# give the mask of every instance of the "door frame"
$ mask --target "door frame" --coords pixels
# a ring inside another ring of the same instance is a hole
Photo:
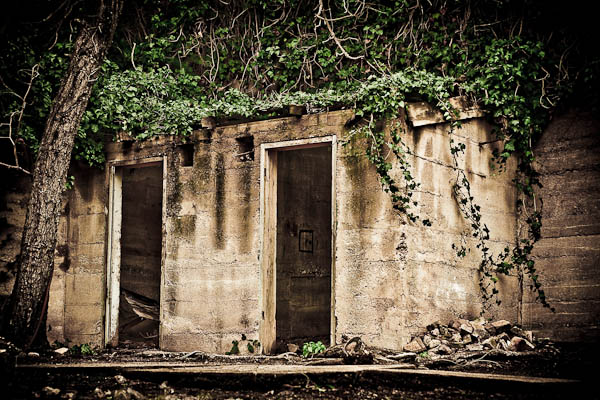
[[[270,354],[275,350],[276,334],[276,259],[277,245],[276,241],[277,233],[277,154],[281,151],[288,151],[319,147],[331,146],[331,242],[331,289],[330,312],[330,345],[335,344],[336,329],[335,306],[335,264],[336,222],[336,178],[337,140],[336,135],[303,139],[260,144],[260,271],[260,283],[259,302],[261,306],[261,317],[259,333],[262,354]]]
[[[159,321],[163,321],[163,311],[161,306],[163,302],[164,272],[164,266],[166,255],[166,188],[167,166],[166,156],[134,160],[116,161],[107,161],[108,185],[108,213],[106,257],[106,290],[104,328],[104,346],[118,346],[119,307],[120,303],[120,282],[121,248],[122,200],[122,177],[123,167],[141,168],[158,166],[162,167],[162,195],[161,230],[162,234],[160,298],[159,311]],[[161,347],[162,333],[162,324],[159,322],[159,348]]]

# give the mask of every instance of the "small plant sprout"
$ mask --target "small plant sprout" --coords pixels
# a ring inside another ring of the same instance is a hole
[[[302,349],[302,354],[304,358],[311,358],[318,354],[323,353],[326,349],[325,345],[320,341],[316,342],[317,343],[310,341],[312,342],[304,343]]]

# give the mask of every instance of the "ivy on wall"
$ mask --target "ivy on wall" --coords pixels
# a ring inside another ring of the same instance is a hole
[[[128,1],[115,42],[96,85],[75,143],[74,158],[99,167],[104,163],[104,142],[117,131],[128,131],[141,141],[155,135],[189,135],[205,116],[255,118],[275,115],[290,104],[303,104],[311,113],[335,106],[352,107],[362,120],[349,132],[367,139],[366,157],[376,166],[383,189],[390,194],[394,208],[414,223],[431,226],[429,219],[421,219],[413,194],[420,186],[412,175],[411,158],[400,124],[394,124],[388,136],[377,126],[378,121],[397,117],[407,101],[424,100],[439,108],[447,121],[456,176],[453,188],[459,208],[470,225],[481,256],[480,285],[485,305],[497,296],[497,274],[525,274],[541,303],[549,307],[531,256],[534,243],[540,238],[541,215],[536,206],[535,187],[540,183],[532,166],[535,157],[531,147],[557,105],[583,80],[592,93],[598,86],[599,61],[578,44],[578,32],[548,23],[555,10],[547,3],[545,13],[534,0],[427,1],[411,0],[368,2],[361,0],[290,0],[210,1],[199,3],[189,0],[155,1]],[[0,136],[17,139],[20,158],[33,158],[52,97],[65,70],[76,24],[55,23],[44,31],[43,25],[17,26],[2,48],[0,111],[7,122],[0,128]],[[465,146],[451,138],[458,127],[449,99],[456,95],[466,96],[487,111],[503,149],[493,155],[499,171],[511,156],[519,157],[519,174],[515,181],[522,194],[520,204],[529,230],[516,245],[494,256],[488,247],[489,234],[465,173],[457,166]],[[453,245],[458,257],[464,257],[468,249],[461,243]],[[390,151],[396,156],[393,163],[385,157]],[[392,166],[397,166],[401,174],[391,174]],[[38,37],[50,37],[48,44]]]

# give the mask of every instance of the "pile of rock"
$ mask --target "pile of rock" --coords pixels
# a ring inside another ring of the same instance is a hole
[[[470,321],[465,319],[452,320],[447,326],[438,321],[428,325],[426,333],[416,337],[403,348],[407,352],[420,353],[425,352],[443,355],[451,354],[459,350],[480,351],[495,349],[510,351],[530,351],[535,349],[532,331],[526,331],[506,320],[501,320],[489,322],[482,318]]]

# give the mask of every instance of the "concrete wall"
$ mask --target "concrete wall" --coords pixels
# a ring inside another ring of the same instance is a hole
[[[50,342],[59,341],[63,343],[68,339],[76,343],[92,343],[98,345],[103,344],[101,335],[104,295],[104,211],[105,198],[99,196],[104,187],[103,173],[96,169],[89,169],[77,164],[69,173],[76,177],[76,188],[65,192],[63,200],[57,235],[57,247],[55,251],[53,279],[50,288],[50,300],[48,305],[47,336]],[[14,280],[13,265],[19,252],[31,182],[30,178],[26,176],[17,177],[7,174],[2,180],[2,189],[0,193],[0,271],[8,272],[8,279],[0,283],[0,295],[7,296],[11,293]]]
[[[291,151],[279,151],[277,157],[277,211],[276,326],[277,340],[283,343],[303,343],[310,340],[328,343],[330,334],[331,292],[331,248],[332,241],[331,218],[331,195],[332,189],[331,146]]]
[[[418,214],[433,221],[431,228],[411,223],[393,212],[388,195],[382,192],[373,166],[363,157],[364,145],[355,141],[341,148],[338,167],[336,270],[336,300],[337,334],[359,335],[368,343],[383,347],[399,349],[413,335],[435,320],[447,321],[457,316],[474,317],[481,311],[477,268],[480,256],[470,238],[469,226],[460,213],[451,189],[455,175],[452,167],[447,124],[434,124],[412,128],[406,127],[405,142],[416,155],[409,160],[413,166],[413,174],[422,185],[414,195],[419,204]],[[466,144],[466,149],[461,164],[471,182],[475,199],[481,207],[484,221],[491,230],[491,246],[496,252],[515,240],[516,219],[515,210],[516,190],[511,181],[516,166],[512,160],[506,173],[500,174],[490,169],[491,145],[478,146],[492,139],[490,126],[478,119],[463,120],[462,128],[455,133],[455,140]],[[502,308],[487,315],[517,320],[519,307],[517,278],[506,277],[500,282]],[[451,244],[460,242],[463,236],[473,250],[463,259],[457,258]]]
[[[343,133],[343,125],[348,116],[343,113],[333,113],[300,118],[292,117],[216,128],[211,135],[211,139],[199,142],[195,147],[194,166],[170,169],[167,185],[168,200],[165,277],[161,346],[168,349],[200,349],[223,352],[231,349],[233,340],[240,340],[243,333],[250,340],[257,339],[261,318],[260,287],[260,158],[259,145],[265,143]],[[243,155],[244,145],[253,142],[252,156]]]
[[[597,115],[574,110],[558,117],[551,123],[535,147],[535,151],[543,188],[538,189],[543,214],[542,238],[537,244],[534,251],[536,262],[548,300],[557,310],[553,313],[537,304],[529,291],[525,290],[524,322],[539,335],[563,341],[580,341],[597,342],[600,336],[600,230],[600,121]]]
[[[393,212],[388,195],[383,193],[373,166],[364,157],[364,142],[349,137],[344,125],[353,115],[352,110],[224,126],[195,132],[193,138],[193,164],[189,165],[190,146],[172,137],[163,137],[139,143],[129,142],[108,143],[107,156],[110,163],[166,156],[166,200],[164,220],[160,345],[167,350],[198,350],[225,352],[244,334],[248,340],[258,339],[261,320],[260,229],[260,144],[334,135],[338,138],[335,176],[334,287],[336,341],[343,335],[361,335],[368,344],[398,349],[427,324],[437,319],[445,320],[458,316],[473,317],[479,314],[478,273],[479,255],[474,251],[459,260],[450,246],[463,238],[469,242],[469,227],[460,214],[451,192],[451,185],[455,175],[451,163],[447,125],[435,123],[407,129],[406,142],[416,155],[411,158],[413,173],[422,185],[416,195],[421,216],[432,221],[432,228],[413,224]],[[61,323],[65,339],[102,345],[105,290],[105,271],[108,177],[108,168],[104,171],[77,169],[75,190],[69,194],[67,216],[62,227],[69,252],[64,270],[57,268],[51,296],[51,319],[57,325]],[[511,181],[515,163],[509,163],[507,173],[499,174],[489,168],[491,145],[479,145],[492,139],[490,126],[478,119],[466,119],[454,138],[466,144],[466,152],[461,163],[472,183],[474,194],[492,234],[492,247],[498,250],[515,241],[516,219],[514,209],[516,191]],[[508,278],[501,282],[503,308],[493,310],[494,315],[515,321],[520,313],[516,279]]]
[[[65,192],[63,203],[63,212],[59,221],[57,249],[55,253],[55,267],[50,290],[48,310],[47,329],[48,340],[74,344],[87,343],[98,346],[103,345],[103,338],[105,290],[106,193],[105,172],[78,164],[72,167],[69,173],[75,177],[75,187]]]

